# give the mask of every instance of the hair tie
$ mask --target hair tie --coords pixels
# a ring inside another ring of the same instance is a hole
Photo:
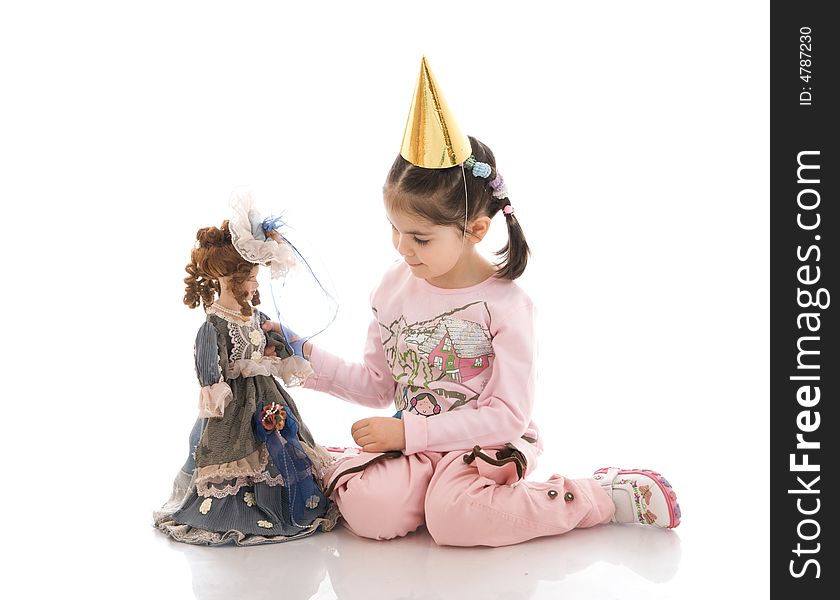
[[[476,162],[472,169],[473,176],[481,178],[488,178],[492,171],[491,165],[481,162]]]
[[[480,162],[475,159],[474,155],[470,155],[463,163],[464,169],[470,171],[474,177],[487,179],[492,172],[492,168],[489,163]],[[493,190],[492,194],[494,198],[499,199],[507,198],[508,192],[502,175],[497,171],[495,177],[489,183],[490,188]]]
[[[488,163],[480,162],[475,159],[474,155],[470,155],[463,163],[464,168],[471,171],[472,175],[479,178],[488,178],[492,171],[492,167]]]
[[[501,174],[497,171],[496,177],[490,182],[490,186],[493,191],[492,194],[494,198],[499,199],[503,199],[508,197],[508,191],[504,179]]]
[[[514,212],[514,207],[509,202],[503,209],[503,214],[504,212],[505,216],[509,216],[513,214]]]

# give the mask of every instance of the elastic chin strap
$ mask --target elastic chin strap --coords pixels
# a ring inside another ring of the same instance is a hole
[[[465,243],[466,237],[466,232],[468,221],[468,196],[466,174],[464,164],[461,164],[463,181],[464,185],[465,199],[465,214],[463,230],[462,235],[462,250]]]

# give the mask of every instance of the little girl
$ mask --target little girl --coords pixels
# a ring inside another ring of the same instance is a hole
[[[590,479],[569,479],[556,475],[541,484],[523,479],[533,469],[542,446],[539,431],[531,419],[535,384],[533,303],[514,282],[527,266],[528,246],[490,149],[475,138],[461,135],[424,59],[401,150],[390,171],[384,189],[385,212],[392,228],[392,243],[402,259],[387,271],[371,298],[373,315],[362,364],[351,364],[307,342],[303,347],[315,373],[304,385],[374,409],[396,403],[395,418],[366,418],[352,425],[352,435],[363,451],[338,462],[329,469],[324,480],[327,492],[338,506],[347,527],[360,536],[383,540],[405,535],[424,524],[437,544],[502,546],[609,522],[638,523],[670,528],[678,526],[680,514],[676,496],[665,478],[649,470],[600,469]],[[476,251],[476,245],[487,233],[493,217],[502,212],[509,236],[498,264],[491,264]]]
[[[274,277],[282,277],[293,264],[295,255],[267,222],[262,222],[253,206],[250,194],[234,195],[235,218],[219,227],[200,228],[187,270],[185,302],[191,309],[203,303],[208,318],[198,331],[195,347],[196,371],[200,385],[199,416],[190,438],[190,455],[175,481],[170,501],[154,515],[156,527],[180,542],[215,545],[233,542],[241,546],[284,541],[309,535],[319,528],[332,529],[339,515],[318,486],[326,466],[332,460],[324,449],[317,447],[291,398],[275,377],[280,377],[288,385],[299,385],[312,370],[305,360],[293,354],[280,333],[264,334],[261,326],[269,317],[252,308],[259,303],[256,277],[259,264],[270,266]]]

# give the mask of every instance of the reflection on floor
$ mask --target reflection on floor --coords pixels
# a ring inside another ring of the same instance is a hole
[[[234,547],[209,548],[176,543],[153,531],[158,551],[182,554],[190,567],[194,596],[201,600],[229,598],[339,599],[392,600],[403,598],[431,600],[448,598],[511,599],[552,598],[564,590],[564,580],[572,597],[634,597],[645,589],[655,589],[672,578],[680,566],[680,538],[676,532],[640,526],[611,526],[593,528],[504,548],[456,548],[436,546],[424,529],[403,539],[379,542],[358,538],[343,528],[289,543],[246,548]]]

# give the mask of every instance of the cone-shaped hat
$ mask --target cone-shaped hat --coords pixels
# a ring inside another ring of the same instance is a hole
[[[462,163],[471,155],[471,147],[468,137],[462,133],[451,113],[434,76],[424,56],[421,61],[421,67],[404,134],[401,151],[401,156],[414,165],[426,168],[448,168]]]

